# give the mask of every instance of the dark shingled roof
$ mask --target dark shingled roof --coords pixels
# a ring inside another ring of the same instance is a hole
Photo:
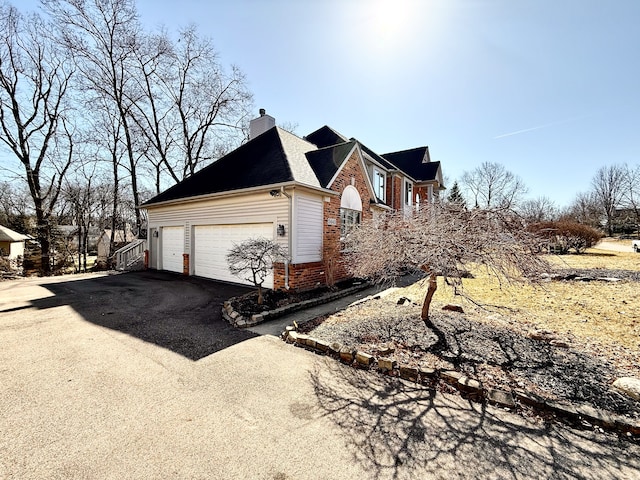
[[[293,175],[286,156],[279,133],[278,128],[271,128],[264,133],[221,158],[217,161],[144,203],[143,206],[173,200],[272,184],[294,180]]]
[[[397,167],[378,154],[374,152],[359,141],[361,149],[365,152],[375,160],[379,162],[383,167],[389,170],[395,170]],[[351,139],[354,140],[356,139]]]
[[[384,154],[382,156],[394,165],[417,181],[423,181],[436,180],[436,177],[440,162],[422,162],[426,155],[428,159],[428,147],[420,147],[418,148]]]
[[[312,169],[316,175],[322,187],[328,187],[329,183],[345,160],[347,156],[351,151],[355,145],[355,141],[351,141],[313,151],[307,152],[305,155]]]
[[[305,140],[315,145],[319,148],[323,148],[339,144],[349,140],[331,128],[325,125],[319,129],[304,137]]]

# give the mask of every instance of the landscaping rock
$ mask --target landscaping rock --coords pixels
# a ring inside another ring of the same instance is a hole
[[[592,423],[601,425],[610,428],[615,426],[615,418],[610,414],[604,411],[596,409],[590,405],[584,404],[576,407],[576,412],[584,419]]]
[[[460,372],[452,370],[448,370],[440,372],[440,377],[446,382],[452,385],[457,385],[459,379],[463,377],[463,374]]]
[[[534,340],[544,341],[549,342],[553,340],[557,340],[558,336],[554,332],[547,330],[533,330],[528,333],[528,337]]]
[[[422,379],[432,378],[436,376],[438,372],[436,369],[428,367],[422,367],[419,369],[419,373]]]
[[[631,377],[622,377],[615,380],[612,386],[617,391],[634,399],[635,400],[640,401],[640,379],[635,378]]]
[[[531,392],[523,390],[516,390],[514,393],[517,400],[522,403],[534,407],[539,408],[543,408],[545,404],[544,398],[541,397]]]
[[[460,313],[464,313],[462,306],[458,305],[450,304],[448,304],[444,306],[443,305],[442,310],[455,312]]]
[[[358,351],[357,353],[356,351],[355,359],[357,363],[361,366],[365,367],[369,367],[373,361],[373,356],[369,354],[362,352]]]
[[[393,360],[386,358],[379,358],[377,364],[378,364],[378,368],[380,371],[387,372],[393,370],[396,366],[396,362]]]
[[[342,344],[338,343],[339,342],[335,342],[330,344],[329,351],[331,354],[338,355],[342,349]]]
[[[316,340],[316,349],[322,352],[326,352],[329,350],[330,346],[328,342],[320,340]]]
[[[458,379],[458,385],[460,390],[469,393],[477,394],[482,393],[482,385],[479,381],[470,378],[466,376],[462,376],[462,377]]]
[[[405,297],[400,297],[397,302],[397,305],[403,305],[406,303],[411,304],[411,300],[409,298]]]
[[[501,406],[510,408],[514,408],[515,404],[512,393],[500,390],[494,389],[489,389],[486,394],[487,400],[491,403]]]
[[[296,343],[298,335],[299,335],[297,332],[293,331],[289,331],[287,336],[286,339],[287,343]]]
[[[354,351],[351,349],[347,347],[343,347],[339,352],[340,360],[345,363],[349,364],[353,363],[354,359]]]
[[[395,348],[388,346],[381,346],[378,350],[379,355],[386,356],[391,354],[395,352]]]
[[[417,381],[418,377],[418,370],[417,368],[409,367],[400,367],[399,372],[400,370],[400,377],[407,380],[413,381]]]

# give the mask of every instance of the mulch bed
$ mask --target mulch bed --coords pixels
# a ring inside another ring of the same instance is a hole
[[[578,343],[575,338],[563,337],[558,346],[544,340],[530,338],[531,334],[518,322],[510,320],[507,313],[486,312],[482,315],[454,313],[436,310],[432,307],[431,320],[447,337],[448,349],[442,355],[435,355],[429,351],[438,338],[420,320],[420,306],[411,303],[397,304],[397,295],[360,304],[326,318],[318,318],[313,322],[303,325],[302,329],[316,338],[332,342],[338,342],[368,353],[393,359],[404,365],[458,370],[479,381],[487,387],[502,389],[524,389],[547,399],[591,404],[595,407],[634,418],[640,418],[640,403],[611,389],[610,385],[618,377],[633,374],[640,377],[640,367],[633,373],[618,367],[622,364],[638,365],[631,351],[604,351],[599,347]],[[598,276],[634,279],[636,272],[627,274],[621,271],[597,271]],[[590,277],[597,273],[590,269]],[[566,272],[573,275],[584,272]],[[552,332],[546,332],[552,338]]]
[[[257,304],[258,296],[258,292],[254,291],[238,297],[231,299],[231,303],[234,310],[246,317],[266,311],[312,299],[318,298],[326,294],[349,288],[362,283],[362,281],[357,279],[349,279],[345,281],[337,282],[333,288],[323,287],[311,290],[299,291],[291,290],[287,291],[263,289],[263,305]]]

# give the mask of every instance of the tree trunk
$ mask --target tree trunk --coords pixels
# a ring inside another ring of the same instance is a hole
[[[258,299],[257,301],[258,305],[262,305],[263,303],[263,298],[262,289],[261,285],[258,285]]]
[[[431,272],[429,278],[429,285],[423,303],[421,317],[426,327],[432,331],[437,336],[437,342],[429,349],[434,353],[439,353],[448,350],[448,344],[444,332],[435,325],[430,319],[429,314],[430,305],[433,297],[437,289],[437,273]]]
[[[432,298],[435,293],[437,289],[437,277],[436,273],[431,273],[429,277],[429,285],[424,300],[422,309],[421,318],[425,323],[429,320],[429,311]]]

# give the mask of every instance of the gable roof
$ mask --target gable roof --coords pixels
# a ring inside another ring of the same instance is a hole
[[[419,182],[424,181],[437,180],[437,174],[440,166],[440,162],[431,162],[429,155],[428,146],[384,154],[382,156],[398,168]]]
[[[367,170],[366,162],[372,162],[389,171],[400,171],[418,182],[435,181],[442,184],[442,176],[439,162],[430,162],[428,147],[424,147],[379,155],[354,138],[348,139],[326,125],[303,138],[299,137],[276,126],[267,130],[211,164],[142,204],[143,207],[197,197],[235,192],[254,188],[278,186],[284,184],[299,184],[314,188],[329,189],[333,180],[340,171],[351,154],[356,148],[363,168]],[[372,202],[381,203],[375,196],[370,176],[366,173],[367,185],[372,194]]]
[[[20,242],[31,238],[33,238],[27,235],[21,234],[12,230],[7,227],[0,225],[0,241],[7,242]]]
[[[382,156],[374,152],[359,141],[362,150],[372,158],[379,163],[385,168],[389,170],[394,170],[398,168],[390,162]],[[356,139],[351,139],[354,140]]]
[[[343,143],[349,141],[349,139],[326,125],[304,137],[305,140],[315,145],[319,148],[323,148]]]
[[[314,145],[278,127],[273,127],[219,159],[215,162],[144,203],[143,207],[157,203],[210,194],[219,193],[286,182],[295,181],[318,187],[320,183],[306,160],[305,153],[317,149]]]
[[[322,187],[328,188],[331,181],[350,153],[356,145],[356,141],[350,141],[313,151],[307,152],[306,157],[310,166],[312,168]]]

